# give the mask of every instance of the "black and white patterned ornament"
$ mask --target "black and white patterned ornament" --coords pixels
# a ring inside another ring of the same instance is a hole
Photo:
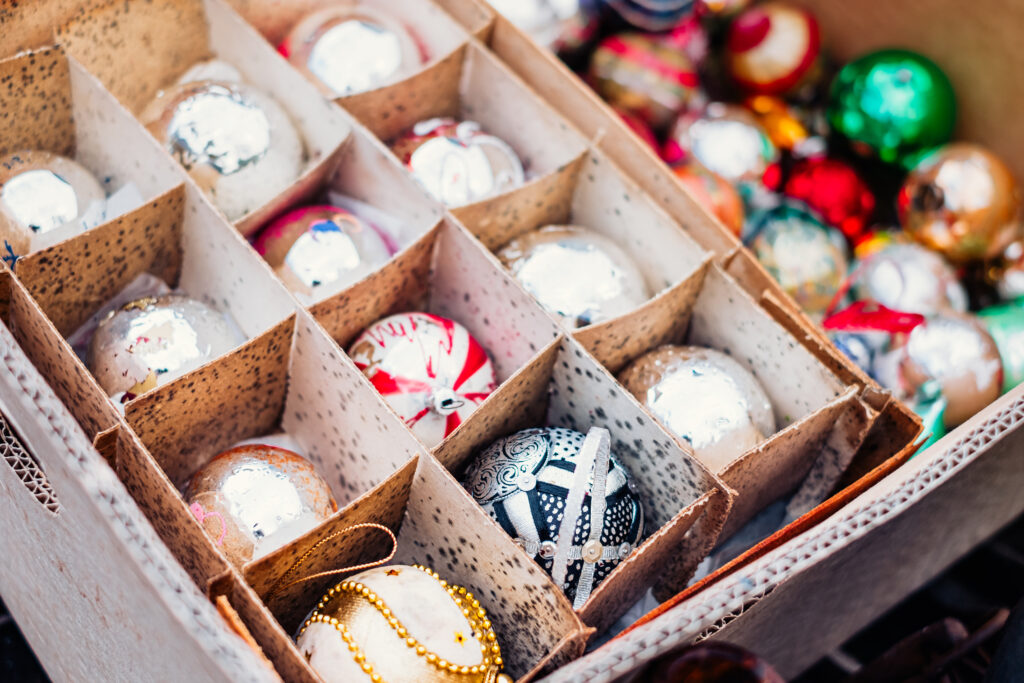
[[[521,431],[496,441],[478,455],[467,470],[463,484],[476,500],[561,586],[576,608],[581,607],[596,586],[638,546],[643,533],[643,511],[626,473],[610,454],[610,437],[606,429],[594,428],[587,435],[565,428],[535,428]],[[571,543],[559,543],[564,525],[566,533],[572,529]]]

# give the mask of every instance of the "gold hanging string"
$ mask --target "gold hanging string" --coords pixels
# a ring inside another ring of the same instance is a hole
[[[375,523],[361,523],[344,528],[329,535],[319,541],[310,548],[290,566],[286,572],[275,582],[267,594],[268,599],[280,592],[300,583],[325,577],[354,572],[379,566],[387,563],[393,558],[397,551],[397,540],[393,532],[386,526]],[[337,537],[362,528],[369,528],[378,530],[387,534],[392,544],[390,552],[383,558],[370,562],[315,573],[284,583],[293,574],[316,552],[319,547]]]

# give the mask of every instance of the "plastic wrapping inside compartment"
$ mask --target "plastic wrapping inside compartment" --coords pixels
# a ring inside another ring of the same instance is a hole
[[[269,46],[264,39],[222,0],[155,0],[145,3],[109,3],[75,17],[57,29],[57,37],[73,57],[79,61],[137,116],[160,90],[173,84],[186,70],[198,62],[215,57],[228,61],[239,70],[245,80],[271,96],[284,108],[303,137],[306,159],[300,176],[289,187],[250,210],[239,221],[244,225],[256,224],[283,209],[323,183],[341,144],[350,131],[343,115]]]
[[[152,200],[181,182],[179,175],[166,164],[147,164],[148,156],[138,152],[151,144],[145,131],[99,83],[78,64],[68,60],[63,50],[55,47],[27,53],[0,62],[0,76],[8,84],[0,95],[0,114],[4,118],[0,130],[0,155],[25,151],[45,151],[74,159],[92,173],[107,197],[120,191],[121,200],[97,213],[89,209],[82,212],[95,214],[88,219],[88,225],[101,225],[110,221],[103,213],[126,216],[138,209],[138,205]],[[83,232],[66,223],[49,233],[35,234],[27,230],[2,230],[0,236],[5,244],[1,253],[8,266],[42,241],[54,243]],[[120,144],[109,144],[116,139]]]
[[[425,0],[412,3],[396,0],[291,0],[287,2],[272,0],[228,0],[242,16],[260,32],[274,48],[282,43],[296,24],[306,15],[325,7],[367,6],[401,22],[413,36],[419,46],[424,65],[429,65],[450,54],[468,39],[466,30],[435,3]]]
[[[571,658],[581,654],[587,633],[564,596],[551,583],[550,578],[490,521],[446,471],[431,456],[421,456],[307,536],[245,567],[246,578],[289,634],[294,632],[327,589],[345,578],[345,573],[294,583],[303,577],[384,558],[392,548],[389,538],[378,530],[362,528],[349,530],[353,525],[371,522],[390,527],[398,539],[394,563],[423,564],[438,572],[444,580],[470,590],[487,610],[502,649],[506,672],[518,679],[543,666],[546,660],[564,653]]]
[[[644,541],[628,560],[616,567],[580,610],[587,624],[601,629],[610,625],[649,588],[659,583],[682,588],[700,560],[712,547],[724,521],[729,497],[723,485],[658,425],[612,377],[574,341],[563,337],[553,342],[505,384],[458,430],[435,451],[436,458],[458,476],[479,452],[500,437],[531,427],[560,426],[586,433],[591,427],[603,427],[611,431],[612,453],[629,474],[644,509]]]

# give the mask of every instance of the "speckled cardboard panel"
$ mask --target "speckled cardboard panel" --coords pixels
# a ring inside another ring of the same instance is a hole
[[[467,40],[466,30],[437,4],[426,1],[411,3],[400,0],[373,0],[365,4],[399,19],[408,30],[412,32],[425,55],[425,64],[430,64],[449,54]],[[307,14],[325,7],[346,6],[355,6],[359,4],[356,0],[292,0],[285,2],[278,0],[230,0],[231,4],[275,47],[282,43],[294,25]]]
[[[386,143],[391,141],[419,121],[436,117],[454,117],[458,115],[460,107],[459,77],[466,57],[468,47],[464,45],[451,53],[406,79],[390,85],[344,98],[342,102],[344,108],[352,114],[376,136]]]
[[[421,309],[427,302],[426,285],[429,281],[432,255],[442,225],[438,224],[426,232],[394,257],[383,267],[345,290],[310,307],[309,311],[342,348],[346,348],[363,330],[374,322],[392,313]]]
[[[281,422],[282,429],[292,435],[303,448],[303,453],[329,483],[340,507],[344,506],[387,478],[425,448],[419,442],[386,405],[383,400],[339,347],[307,313],[301,312],[298,317],[291,355],[287,390]]]
[[[661,345],[682,339],[689,325],[692,310],[701,289],[710,260],[706,260],[702,265],[678,283],[664,290],[628,315],[584,327],[574,332],[572,336],[600,362],[613,373],[618,373],[630,362],[644,353]]]
[[[75,151],[75,130],[69,69],[63,51],[56,48],[46,48],[0,61],[0,155],[23,150],[44,150],[67,156],[73,156]],[[10,35],[4,30],[5,42]]]
[[[9,298],[5,322],[32,363],[47,380],[59,399],[64,403],[87,435],[92,436],[117,424],[120,420],[116,409],[56,328],[21,284],[6,270],[0,273],[0,288]]]
[[[550,577],[483,513],[469,495],[435,459],[426,457],[421,460],[410,494],[395,561],[408,564],[423,564],[438,572],[445,580],[464,587],[480,600],[494,626],[508,673],[516,679],[529,671],[557,648],[564,648],[574,655],[582,654],[586,632],[567,599],[551,581]]]
[[[385,558],[391,550],[390,539],[380,530],[363,528],[348,530],[355,525],[369,523],[382,524],[398,536],[404,521],[407,504],[418,464],[418,459],[412,459],[383,482],[340,510],[328,520],[301,537],[258,560],[248,563],[244,569],[245,578],[280,622],[287,633],[294,633],[325,591],[345,577],[345,573],[303,581],[298,580],[323,572],[332,571]]]
[[[141,273],[149,273],[160,278],[173,287],[178,280],[182,262],[181,233],[185,195],[184,186],[179,186],[136,210],[60,243],[20,258],[15,265],[15,272],[60,332],[66,338]]]
[[[192,183],[185,185],[186,197],[181,246],[183,256],[179,288],[194,297],[205,300],[219,310],[229,313],[248,337],[253,337],[276,325],[294,312],[296,303],[284,286],[274,275],[268,264],[258,255],[238,232],[229,226],[204,194]]]
[[[203,530],[176,488],[139,438],[127,426],[119,428],[116,455],[116,471],[121,481],[152,524],[161,538],[196,583],[204,588],[208,581],[228,571],[230,565]]]
[[[445,10],[480,41],[486,44],[496,15],[495,11],[486,3],[475,0],[471,0],[464,2],[454,2],[450,0],[435,0],[437,5]]]
[[[209,29],[201,0],[151,0],[147,2],[124,2],[112,0],[94,5],[92,9],[77,13],[56,31],[57,40],[133,112],[139,112],[150,102],[159,89],[171,83],[196,62],[213,56],[209,41]]]
[[[277,423],[283,408],[294,319],[290,317],[271,330],[253,339],[227,354],[204,365],[196,370],[141,395],[125,404],[125,418],[176,487],[181,488],[194,472],[216,454],[239,440],[271,432]]]
[[[272,663],[275,670],[283,679],[292,683],[319,683],[322,679],[313,671],[292,640],[252,589],[232,570],[210,583],[211,600],[222,595],[226,597],[264,654]]]

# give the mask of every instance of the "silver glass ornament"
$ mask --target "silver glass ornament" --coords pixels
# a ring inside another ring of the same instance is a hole
[[[103,203],[106,195],[100,183],[90,171],[71,159],[45,151],[21,151],[0,157],[0,221],[8,224],[8,229],[16,229],[25,233],[45,233],[74,221],[80,221],[95,202]]]
[[[872,300],[896,311],[933,315],[945,310],[965,312],[967,308],[967,294],[954,269],[936,253],[916,244],[904,244],[894,243],[867,257],[855,268],[852,280],[853,296],[859,300]]]

